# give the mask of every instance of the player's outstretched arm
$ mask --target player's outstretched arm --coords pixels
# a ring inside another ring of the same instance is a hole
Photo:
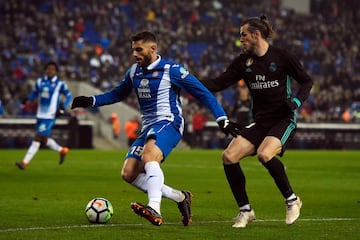
[[[79,107],[86,108],[92,106],[93,106],[93,97],[81,96],[77,96],[79,97],[75,97],[72,103],[71,108],[72,109]]]

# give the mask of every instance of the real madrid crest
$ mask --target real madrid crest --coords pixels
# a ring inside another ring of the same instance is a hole
[[[253,63],[253,58],[248,58],[246,61],[246,66],[248,67],[252,65]]]

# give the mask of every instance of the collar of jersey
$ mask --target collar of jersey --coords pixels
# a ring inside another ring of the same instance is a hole
[[[161,60],[161,56],[159,55],[157,55],[157,57],[156,61],[155,61],[148,66],[147,65],[147,70],[153,70],[158,64]]]
[[[47,76],[45,76],[45,80],[49,80],[49,81],[53,82],[57,80],[57,75],[55,75],[51,78],[50,78]]]

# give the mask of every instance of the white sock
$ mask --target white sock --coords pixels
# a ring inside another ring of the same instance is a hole
[[[53,150],[58,151],[56,152],[60,152],[60,151],[62,147],[58,144],[57,144],[55,140],[51,138],[48,138],[47,141],[46,146]]]
[[[164,197],[172,200],[176,202],[180,202],[184,200],[185,198],[184,194],[179,190],[173,188],[169,186],[164,184],[161,190],[162,194],[162,197]],[[143,191],[143,192],[147,192],[146,174],[144,173],[140,173],[137,177],[131,184],[136,187]]]
[[[247,205],[244,205],[240,207],[240,211],[250,211],[251,209],[251,208],[250,204],[245,204]]]
[[[180,191],[169,186],[164,184],[162,190],[161,188],[162,194],[163,196],[172,200],[176,202],[180,202],[184,200],[185,199],[185,195]]]
[[[148,201],[149,199],[148,205],[158,212],[160,214],[161,214],[160,210],[160,206],[162,197],[162,193],[161,190],[163,186],[164,182],[164,175],[159,163],[155,161],[152,161],[145,164],[146,178],[147,184],[146,184],[148,192]]]
[[[296,199],[298,197],[293,193],[291,196],[286,199],[287,201]]]
[[[37,152],[38,151],[40,146],[40,142],[36,141],[32,141],[32,143],[29,148],[23,160],[23,163],[27,165],[31,160]]]
[[[136,178],[131,184],[146,193],[147,192],[146,179],[146,174],[144,173],[140,173]]]

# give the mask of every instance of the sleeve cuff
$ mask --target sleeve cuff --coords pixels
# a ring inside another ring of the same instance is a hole
[[[299,107],[301,106],[301,101],[297,98],[296,97],[291,100],[298,106],[296,107]]]
[[[219,121],[228,119],[228,117],[226,116],[220,116],[222,117],[218,117],[216,120],[216,122],[220,122]]]

